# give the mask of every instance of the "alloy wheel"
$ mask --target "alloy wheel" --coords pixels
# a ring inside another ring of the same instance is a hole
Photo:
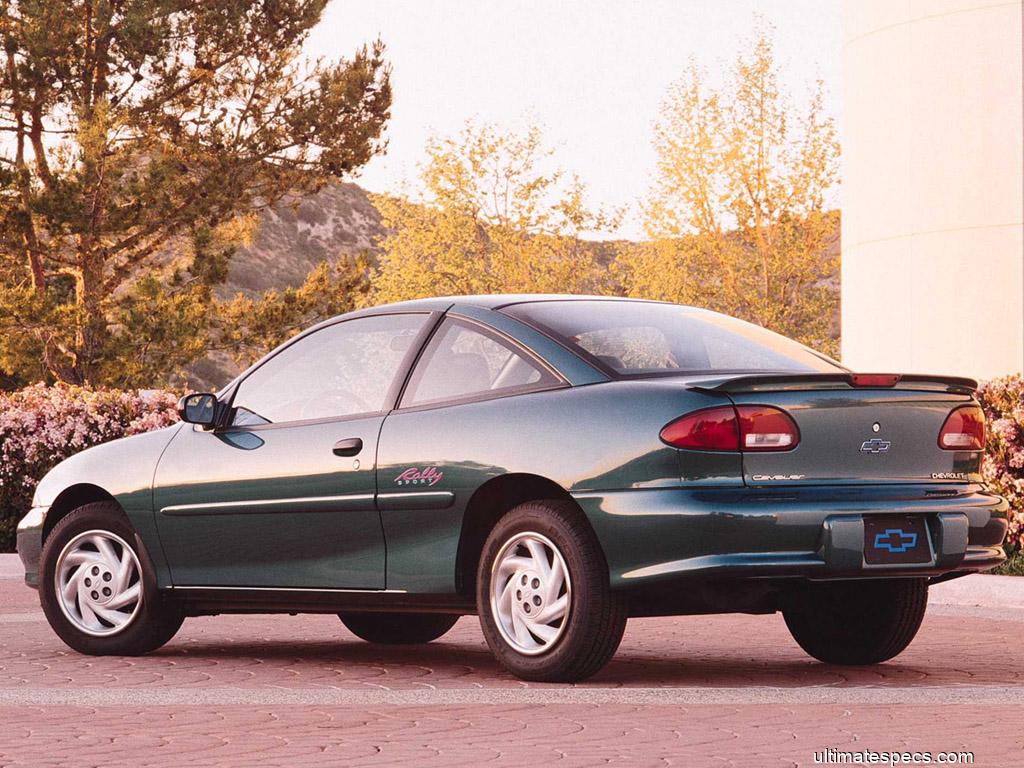
[[[552,541],[538,532],[522,532],[511,537],[500,549],[492,567],[490,596],[491,610],[503,639],[517,652],[527,655],[540,655],[553,648],[568,625],[572,599],[572,587],[565,559]]]
[[[128,627],[138,613],[142,603],[142,570],[136,554],[123,539],[110,531],[90,530],[77,535],[65,545],[58,558],[55,571],[55,589],[58,603],[65,616],[78,630],[93,636],[108,636],[116,634]]]

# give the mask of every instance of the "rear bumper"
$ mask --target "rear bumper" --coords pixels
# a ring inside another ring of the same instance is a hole
[[[767,489],[652,489],[576,494],[606,553],[613,588],[630,589],[669,585],[681,579],[788,578],[830,579],[905,576],[936,577],[987,570],[1004,561],[1001,545],[1007,529],[1007,502],[979,486],[894,486],[814,487]],[[880,514],[919,515],[926,519],[932,554],[929,563],[871,566],[864,558],[864,518]]]

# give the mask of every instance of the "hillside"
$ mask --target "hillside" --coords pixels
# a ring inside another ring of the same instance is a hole
[[[286,201],[263,214],[252,246],[241,250],[234,257],[227,282],[222,289],[222,294],[230,295],[240,291],[248,294],[300,285],[310,270],[320,262],[375,249],[375,240],[382,232],[379,214],[370,202],[367,192],[355,184],[344,183],[330,186],[313,196],[300,200]]]
[[[252,246],[240,249],[233,257],[227,281],[217,291],[224,299],[240,292],[251,295],[272,289],[300,286],[311,269],[319,263],[374,250],[376,240],[383,233],[378,212],[371,203],[367,192],[355,184],[341,183],[328,187],[316,194],[301,200],[287,200],[262,214]],[[192,366],[187,375],[188,387],[199,390],[217,390],[241,371],[227,353],[214,352]]]

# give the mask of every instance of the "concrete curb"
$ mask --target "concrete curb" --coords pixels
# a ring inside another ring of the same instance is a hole
[[[974,606],[980,607],[1024,610],[1024,577],[975,574],[934,585],[930,591],[929,603],[943,605]]]
[[[17,554],[0,554],[0,580],[18,579],[22,579],[24,575],[24,571],[19,558]]]
[[[406,706],[567,705],[571,706],[617,704],[637,706],[684,706],[774,704],[779,705],[943,705],[947,704],[1024,705],[1024,689],[1019,686],[910,686],[854,687],[838,685],[778,687],[757,686],[724,688],[692,686],[664,688],[605,688],[582,685],[517,688],[381,690],[307,688],[301,689],[269,688],[252,689],[175,687],[132,688],[90,687],[69,689],[30,687],[0,688],[0,706],[152,707],[157,706],[332,706],[355,707]]]

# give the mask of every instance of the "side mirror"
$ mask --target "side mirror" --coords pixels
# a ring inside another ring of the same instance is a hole
[[[217,408],[218,402],[215,395],[208,393],[194,393],[183,396],[178,402],[177,407],[178,415],[182,421],[207,427],[213,427],[216,423]]]

